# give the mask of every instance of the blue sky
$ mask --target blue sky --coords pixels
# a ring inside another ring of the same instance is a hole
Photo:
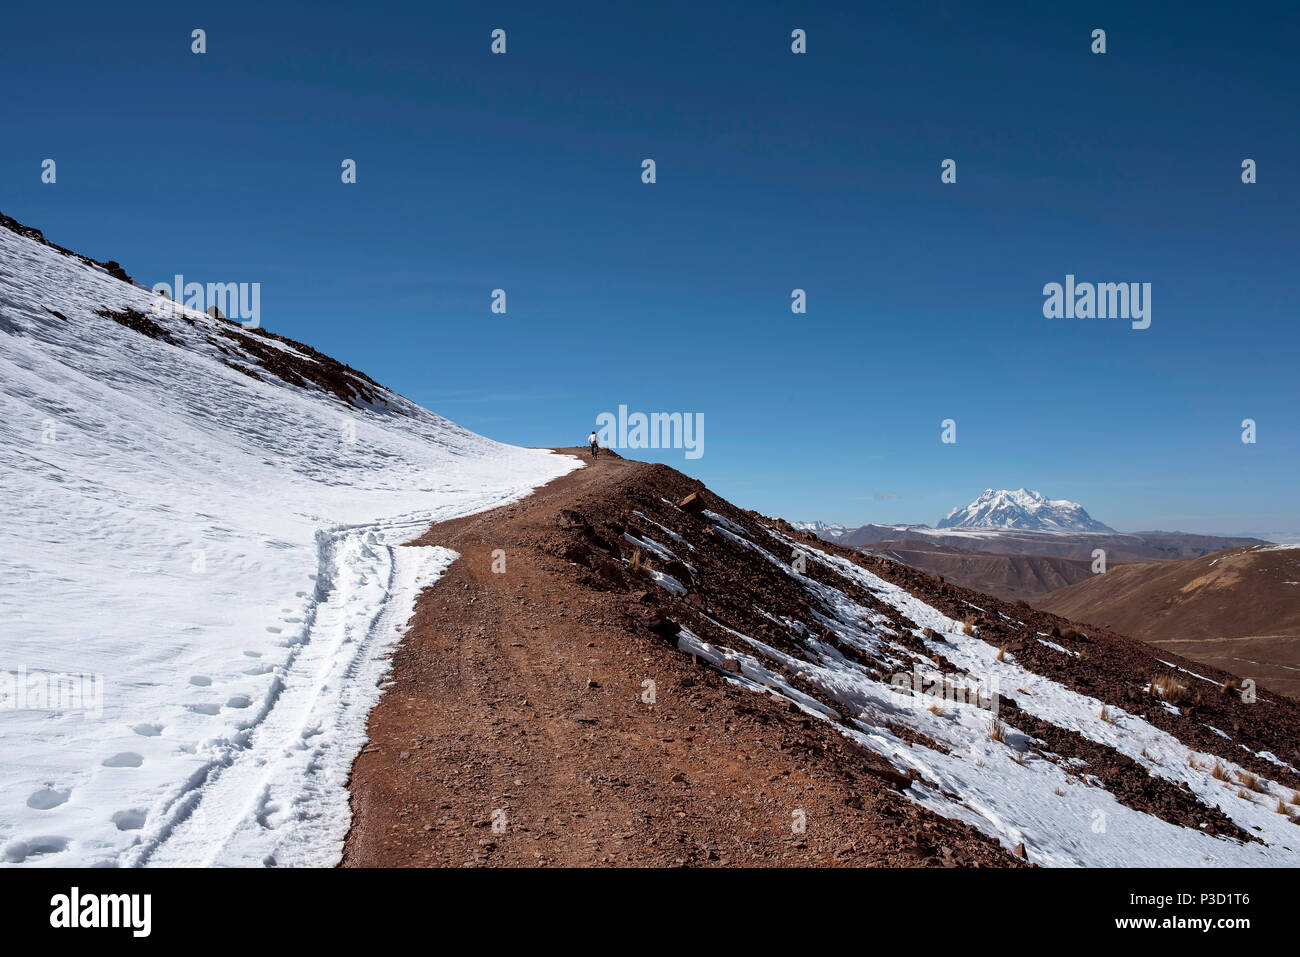
[[[680,467],[739,504],[796,519],[934,522],[987,487],[1029,487],[1081,502],[1096,518],[1120,528],[1300,536],[1297,313],[1300,13],[1288,4],[1210,7],[1193,4],[709,4],[415,4],[132,4],[130,9],[17,2],[5,11],[0,209],[81,253],[119,260],[136,279],[261,282],[263,324],[342,359],[435,411],[500,440],[527,445],[577,444],[604,410],[703,413],[706,454],[634,452]],[[1070,273],[1082,280],[1151,282],[1153,324],[1044,318],[1042,286]],[[491,289],[507,290],[507,315],[489,312]],[[491,30],[507,30],[507,55],[489,53]],[[808,54],[789,52],[793,28],[807,30]],[[807,315],[789,311],[794,287],[808,291]],[[358,183],[340,183],[342,159],[358,161]],[[1258,161],[1258,184],[1240,182],[1244,157]],[[940,183],[940,162],[957,160],[958,183]],[[1107,30],[1107,54],[1090,53],[1092,29]],[[207,54],[190,53],[192,29],[207,30]],[[44,158],[57,160],[57,184],[39,182]],[[1258,421],[1257,444],[1239,441],[1245,417]],[[942,419],[957,420],[957,443],[940,443]],[[655,159],[658,182],[641,183],[641,160]]]

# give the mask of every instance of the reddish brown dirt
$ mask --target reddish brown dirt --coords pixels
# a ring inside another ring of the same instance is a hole
[[[354,822],[345,847],[343,866],[591,866],[756,865],[1015,866],[1022,862],[977,831],[920,809],[898,793],[909,782],[879,757],[858,749],[828,725],[795,712],[783,701],[731,686],[713,669],[697,665],[649,628],[636,592],[592,587],[589,573],[557,549],[563,510],[601,498],[652,467],[604,454],[595,464],[562,478],[515,505],[434,526],[418,543],[450,546],[462,555],[422,597],[408,633],[394,657],[389,689],[369,719],[370,742],[354,765],[351,786]],[[505,551],[505,573],[493,573],[495,549]],[[652,681],[656,700],[645,701]]]

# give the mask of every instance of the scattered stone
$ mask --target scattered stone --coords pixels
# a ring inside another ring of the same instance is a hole
[[[678,505],[682,510],[696,515],[700,514],[706,509],[706,505],[698,493],[692,492],[680,501]]]

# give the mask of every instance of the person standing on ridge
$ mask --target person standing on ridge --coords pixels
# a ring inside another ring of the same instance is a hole
[[[599,445],[597,433],[593,430],[590,434],[588,440],[589,446],[590,444],[591,454],[593,459],[597,457]]]

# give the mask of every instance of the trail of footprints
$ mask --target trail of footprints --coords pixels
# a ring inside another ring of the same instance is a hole
[[[68,850],[69,839],[58,836],[39,836],[7,843],[0,851],[0,863],[23,863],[32,858]],[[59,789],[52,783],[48,783],[28,796],[26,803],[32,810],[49,811],[65,805],[72,796],[72,788]],[[207,702],[186,704],[186,709],[197,714],[216,716],[225,709],[242,710],[250,707],[254,700],[247,694],[234,694],[223,705]],[[115,812],[110,819],[119,831],[136,831],[143,828],[147,817],[146,809],[131,808]],[[133,751],[122,751],[105,758],[101,763],[102,768],[135,769],[144,765],[144,755]],[[252,678],[273,674],[277,666],[259,661],[263,656],[261,652],[246,649],[242,654],[254,662],[241,673]],[[144,722],[132,726],[133,733],[147,738],[162,736],[166,725],[156,722]],[[212,679],[208,675],[196,674],[189,678],[188,685],[195,688],[212,687]],[[283,622],[290,625],[303,623],[302,617],[286,617]],[[278,626],[268,626],[266,632],[278,635],[285,630]],[[280,645],[288,648],[300,638],[283,640]],[[195,751],[194,745],[179,744],[181,749],[190,753]],[[284,608],[281,613],[292,614],[294,609]],[[305,598],[307,593],[299,591],[295,597]]]

